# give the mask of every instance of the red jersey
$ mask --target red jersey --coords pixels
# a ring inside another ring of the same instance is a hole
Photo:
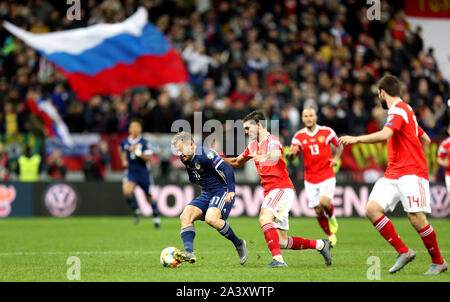
[[[298,146],[303,154],[305,173],[305,181],[316,184],[335,176],[333,168],[330,165],[329,159],[333,157],[332,153],[331,144],[338,146],[339,144],[335,131],[329,127],[316,125],[316,129],[312,133],[307,130],[307,128],[304,128],[295,133],[291,143],[291,147]]]
[[[411,107],[400,99],[391,106],[388,112],[387,120],[385,127],[390,128],[394,132],[392,136],[388,141],[387,145],[388,153],[388,166],[383,177],[391,179],[396,179],[405,175],[416,175],[428,180],[428,168],[426,159],[419,138],[424,132],[422,128],[418,126],[416,117]]]
[[[264,189],[264,196],[266,196],[271,190],[281,188],[290,188],[295,190],[286,168],[286,164],[284,160],[284,149],[282,144],[278,138],[269,133],[261,142],[255,140],[249,143],[246,149],[242,154],[243,157],[248,158],[252,155],[262,155],[270,153],[275,150],[280,150],[282,155],[276,164],[268,161],[260,163],[259,161],[255,161],[255,165],[261,180],[261,184]]]
[[[449,163],[446,168],[445,173],[445,174],[450,176],[450,137],[446,139],[440,144],[440,145],[438,149],[437,156],[442,159],[448,158],[446,159],[449,160]]]

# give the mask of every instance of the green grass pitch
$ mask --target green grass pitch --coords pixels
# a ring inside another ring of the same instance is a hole
[[[332,266],[326,267],[320,254],[314,250],[293,251],[281,250],[289,267],[280,269],[268,269],[263,266],[272,260],[256,217],[228,218],[236,234],[248,242],[249,258],[244,266],[240,265],[233,245],[216,231],[201,221],[196,222],[195,252],[198,260],[195,264],[184,263],[178,268],[164,268],[159,261],[160,250],[169,246],[183,247],[179,232],[179,219],[162,217],[162,230],[155,230],[151,218],[142,218],[138,225],[133,225],[132,217],[73,217],[63,219],[53,218],[9,218],[0,220],[0,282],[11,281],[46,281],[67,282],[67,272],[71,265],[66,263],[69,256],[76,256],[80,258],[81,282],[104,281],[185,282],[189,281],[238,282],[311,282],[332,282],[349,281],[378,282],[367,280],[367,270],[372,266],[366,262],[369,256],[379,256],[381,270],[380,281],[385,282],[421,281],[430,282],[450,281],[450,271],[436,276],[423,276],[429,266],[430,259],[420,238],[406,218],[391,218],[403,241],[417,252],[416,259],[395,275],[390,275],[387,270],[395,261],[396,253],[377,232],[366,218],[339,218],[338,245],[332,250],[334,259]],[[289,235],[316,239],[325,237],[314,218],[291,218]],[[444,258],[450,261],[450,219],[429,219],[437,233],[439,245]]]

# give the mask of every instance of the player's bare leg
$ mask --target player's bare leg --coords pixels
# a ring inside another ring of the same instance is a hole
[[[321,227],[327,235],[329,240],[331,241],[333,246],[335,246],[337,242],[337,238],[335,234],[338,229],[338,224],[336,219],[334,215],[334,207],[331,202],[331,198],[321,195],[319,201],[319,205],[314,208],[316,213],[316,217]]]
[[[147,198],[147,199],[151,206],[153,211],[153,220],[156,229],[160,229],[161,225],[161,220],[159,216],[159,210],[157,206],[157,204],[154,200],[152,195],[148,193]]]
[[[194,248],[194,243],[195,233],[194,222],[203,218],[204,217],[203,213],[201,209],[191,205],[187,205],[180,216],[181,230],[180,234],[185,248],[185,250],[176,252],[174,256],[178,261],[183,262],[195,263],[196,258],[193,252]]]
[[[265,208],[261,208],[259,219],[259,223],[264,233],[265,239],[269,249],[271,252],[273,259],[274,260],[265,267],[287,267],[282,256],[280,247],[279,242],[279,237],[278,232],[273,223],[275,221],[275,217],[270,210]]]
[[[246,262],[248,258],[248,254],[245,240],[241,239],[235,235],[234,231],[231,227],[226,221],[222,219],[222,213],[220,209],[216,207],[210,207],[207,211],[205,217],[205,222],[218,231],[222,235],[233,243],[238,253],[241,266]]]
[[[407,213],[408,218],[411,224],[416,230],[419,234],[422,240],[430,255],[432,262],[429,269],[425,274],[438,274],[447,270],[447,262],[443,258],[440,251],[437,241],[436,234],[432,227],[427,220],[426,215],[422,212],[415,213]]]
[[[128,181],[127,181],[122,184],[122,190],[123,194],[126,198],[126,200],[130,207],[132,208],[134,217],[134,224],[137,224],[139,221],[140,210],[134,198],[134,190],[136,186],[136,184],[132,182]]]
[[[319,201],[320,205],[327,216],[330,230],[333,234],[337,233],[338,229],[338,224],[336,218],[334,214],[334,207],[332,203],[330,198],[326,196],[320,196],[320,200]]]
[[[328,218],[325,211],[321,205],[319,203],[319,205],[314,208],[314,209],[316,213],[316,218],[319,223],[320,226],[324,231],[327,235],[332,244],[332,246],[335,246],[337,241],[335,234],[330,231],[329,219]]]
[[[301,238],[301,237],[288,236],[287,231],[281,229],[277,229],[279,237],[279,244],[281,249],[291,249],[296,250],[311,249],[315,249],[324,257],[325,263],[328,266],[332,264],[332,256],[331,251],[332,245],[330,239],[321,239],[317,240]]]
[[[392,245],[396,250],[398,254],[396,262],[389,270],[390,273],[394,273],[402,269],[408,263],[415,259],[415,252],[404,244],[400,237],[395,230],[394,226],[390,220],[384,215],[384,209],[380,205],[380,204],[373,200],[369,200],[366,206],[366,215],[373,224],[378,231],[388,243]]]

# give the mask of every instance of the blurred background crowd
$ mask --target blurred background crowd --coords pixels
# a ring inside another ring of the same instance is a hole
[[[348,0],[239,0],[231,1],[209,0],[81,0],[81,20],[70,20],[65,17],[68,6],[65,1],[21,0],[15,1],[0,1],[0,19],[9,21],[31,32],[44,33],[86,26],[103,22],[120,22],[130,16],[139,5],[148,8],[150,19],[178,51],[185,62],[189,75],[189,84],[158,89],[136,88],[116,96],[96,96],[87,102],[77,100],[61,73],[41,56],[0,26],[0,132],[6,136],[21,133],[31,133],[38,137],[45,137],[46,133],[41,120],[32,114],[26,100],[32,90],[52,102],[72,133],[95,133],[125,136],[131,117],[140,117],[144,122],[144,132],[158,134],[170,133],[173,121],[180,119],[192,121],[194,112],[201,112],[204,120],[213,119],[223,121],[240,119],[254,109],[262,109],[270,119],[279,121],[279,133],[284,144],[288,146],[293,135],[301,126],[301,110],[310,106],[317,110],[320,124],[332,127],[338,135],[371,133],[382,128],[385,121],[385,112],[377,101],[375,84],[384,74],[391,73],[402,80],[402,99],[411,104],[423,129],[433,138],[446,137],[449,120],[448,101],[450,97],[449,81],[444,78],[434,57],[432,48],[425,49],[421,28],[411,28],[407,21],[400,1],[381,1],[381,20],[368,21],[366,1]]]

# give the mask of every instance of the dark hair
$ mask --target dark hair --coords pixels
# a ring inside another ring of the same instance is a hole
[[[261,124],[265,129],[266,127],[266,119],[265,115],[262,111],[256,110],[244,117],[243,122],[246,122],[251,120]]]
[[[135,122],[139,124],[140,124],[141,128],[143,127],[143,123],[144,124],[142,119],[135,117],[133,117],[130,121],[130,126],[131,124],[131,123]]]
[[[389,95],[393,97],[399,97],[401,93],[401,88],[400,81],[394,76],[390,75],[386,75],[379,80],[378,84],[378,88],[379,90],[383,90]]]

